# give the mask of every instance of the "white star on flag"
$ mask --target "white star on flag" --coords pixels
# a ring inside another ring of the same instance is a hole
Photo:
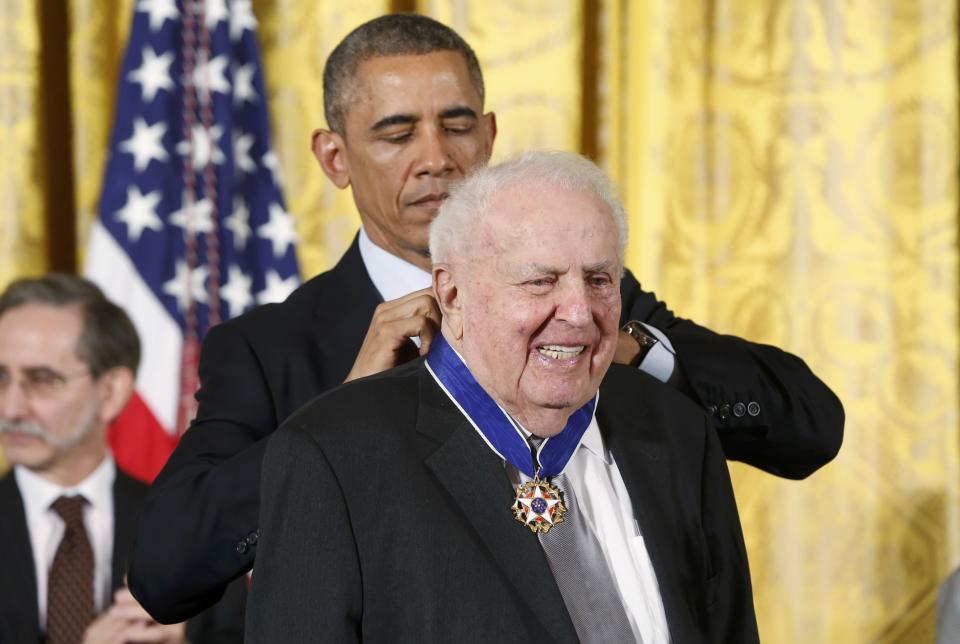
[[[189,271],[186,262],[182,260],[176,261],[175,275],[163,285],[162,289],[165,294],[172,296],[176,299],[178,308],[182,312],[186,311],[191,299],[196,302],[205,304],[207,300],[206,282],[208,277],[208,268],[204,266],[199,266]]]
[[[132,82],[140,83],[142,98],[146,103],[152,101],[160,89],[169,90],[173,89],[174,84],[170,74],[170,67],[174,59],[173,52],[166,52],[162,55],[158,56],[152,48],[148,46],[143,48],[141,66],[127,74],[127,79]]]
[[[236,168],[248,174],[253,173],[257,168],[255,163],[250,155],[250,151],[255,141],[255,137],[251,134],[245,134],[239,131],[235,131],[233,140],[234,144],[234,164]]]
[[[212,210],[212,202],[208,199],[202,199],[191,204],[187,204],[186,195],[181,203],[185,204],[180,209],[172,213],[169,219],[170,223],[185,230],[189,230],[194,234],[208,234],[213,231]]]
[[[161,199],[161,191],[157,190],[144,196],[137,186],[129,186],[127,190],[127,201],[123,208],[116,212],[116,218],[127,226],[128,238],[133,242],[137,242],[146,228],[156,231],[162,230],[163,225],[155,210]]]
[[[283,301],[296,289],[299,284],[299,278],[297,274],[292,275],[285,280],[280,278],[276,271],[271,269],[266,272],[265,276],[266,282],[265,289],[259,292],[256,297],[258,304],[264,304]]]
[[[224,223],[225,227],[231,231],[233,235],[234,246],[237,251],[242,251],[246,246],[246,242],[252,232],[249,223],[249,219],[250,213],[241,195],[236,195],[233,201],[233,211],[229,217],[225,219]]]
[[[238,106],[246,102],[255,102],[258,96],[254,87],[253,80],[256,68],[252,62],[244,65],[235,67],[233,75],[233,98],[234,104]]]
[[[208,131],[201,125],[194,125],[192,129],[192,164],[195,170],[200,170],[212,161],[216,165],[222,164],[225,158],[219,143],[224,131],[220,125],[214,125]],[[185,140],[178,143],[176,149],[179,154],[186,155],[191,151],[191,143]]]
[[[239,266],[235,265],[231,265],[228,270],[229,276],[227,282],[220,288],[219,293],[222,300],[226,301],[229,307],[229,312],[231,317],[237,316],[252,305],[254,300],[251,293],[252,279],[243,273]]]
[[[134,121],[134,130],[131,137],[121,142],[117,147],[120,151],[132,154],[134,158],[134,167],[137,172],[142,172],[148,165],[151,160],[166,161],[168,158],[168,154],[161,141],[168,127],[162,120],[149,126],[143,118],[136,117]]]
[[[269,221],[257,228],[257,235],[272,242],[273,254],[278,258],[283,256],[287,251],[288,247],[295,243],[297,239],[293,218],[285,211],[279,203],[272,203],[269,207]]]
[[[231,7],[230,24],[230,37],[233,42],[239,41],[245,30],[254,30],[257,26],[257,22],[252,10],[252,5],[251,0],[233,0]]]
[[[274,181],[279,187],[281,184],[279,170],[279,165],[278,158],[274,152],[271,150],[264,154],[261,160],[262,165],[271,172]]]
[[[175,0],[139,0],[136,8],[137,12],[149,14],[149,25],[151,31],[158,31],[162,28],[164,21],[168,19],[175,20],[179,17],[179,12],[176,6]]]
[[[227,7],[226,0],[205,0],[205,22],[209,31],[213,32],[221,21],[226,20],[229,16],[229,10]]]
[[[211,92],[226,94],[230,92],[230,82],[227,80],[226,73],[227,66],[229,61],[227,55],[220,55],[208,61],[198,61],[194,69],[194,80],[198,93]]]

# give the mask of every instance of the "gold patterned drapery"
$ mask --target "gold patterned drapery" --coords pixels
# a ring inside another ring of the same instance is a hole
[[[474,45],[486,72],[489,107],[499,115],[495,158],[529,146],[583,151],[599,160],[617,180],[632,218],[628,266],[674,310],[714,329],[781,346],[802,356],[841,396],[848,414],[844,447],[836,462],[803,482],[784,481],[735,464],[732,469],[751,562],[762,639],[771,642],[932,642],[936,586],[960,560],[957,304],[958,150],[957,3],[944,0],[655,0],[395,1],[255,0],[273,127],[288,208],[297,218],[302,270],[309,276],[333,265],[358,223],[349,195],[329,186],[309,152],[309,132],[323,125],[321,71],[328,50],[351,28],[384,10],[417,9],[452,25]],[[117,70],[134,0],[0,0],[0,139],[5,144],[0,167],[0,288],[17,275],[74,266],[96,206],[113,108]]]
[[[784,481],[738,465],[732,468],[752,569],[762,638],[771,642],[932,642],[937,585],[958,562],[957,269],[957,5],[949,2],[740,2],[610,2],[602,20],[610,64],[604,70],[602,140],[610,142],[600,155],[620,181],[632,220],[630,264],[674,308],[713,328],[781,346],[802,356],[839,393],[847,412],[846,438],[838,460],[803,483]]]

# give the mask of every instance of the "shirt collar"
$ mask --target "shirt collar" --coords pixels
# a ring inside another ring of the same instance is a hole
[[[432,281],[431,274],[381,248],[372,242],[362,226],[359,233],[359,249],[363,262],[372,281],[384,301],[394,300],[413,292],[430,286]]]
[[[610,463],[595,414],[582,437],[577,449],[584,448],[600,458],[606,463]],[[520,423],[516,423],[528,441],[532,433],[525,429]],[[500,409],[507,413],[501,405]]]
[[[610,463],[606,450],[595,414],[581,440],[580,447],[585,448],[595,455],[602,459],[606,463]]]
[[[92,508],[100,508],[110,497],[116,474],[116,465],[111,455],[108,452],[104,459],[93,472],[77,485],[69,487],[64,487],[50,481],[20,465],[14,466],[14,476],[22,497],[28,524],[32,525],[49,510],[53,502],[61,496],[82,495]]]

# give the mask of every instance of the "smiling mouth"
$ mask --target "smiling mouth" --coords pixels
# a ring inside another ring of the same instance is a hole
[[[574,358],[581,354],[585,348],[585,345],[575,345],[571,346],[563,345],[545,345],[538,348],[538,352],[542,355],[557,360],[569,359]]]

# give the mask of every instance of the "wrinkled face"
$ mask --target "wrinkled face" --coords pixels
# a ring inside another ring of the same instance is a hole
[[[563,190],[548,184],[507,188],[492,203],[480,231],[467,271],[459,270],[463,333],[460,349],[480,385],[523,424],[546,410],[560,410],[564,419],[594,395],[614,356],[620,311],[619,285],[621,268],[615,227],[607,206],[594,195]]]
[[[0,319],[0,446],[8,462],[41,471],[63,462],[77,449],[92,440],[104,440],[93,431],[98,428],[98,388],[87,367],[76,355],[77,342],[83,329],[83,316],[77,307],[57,307],[40,304],[29,304],[7,311]]]
[[[345,116],[345,139],[343,155],[356,203],[367,233],[376,244],[402,258],[427,266],[428,228],[447,192],[450,183],[463,178],[470,170],[487,162],[491,151],[494,133],[493,115],[483,115],[481,98],[472,84],[462,55],[452,52],[436,52],[425,55],[377,57],[360,64],[356,85]]]

